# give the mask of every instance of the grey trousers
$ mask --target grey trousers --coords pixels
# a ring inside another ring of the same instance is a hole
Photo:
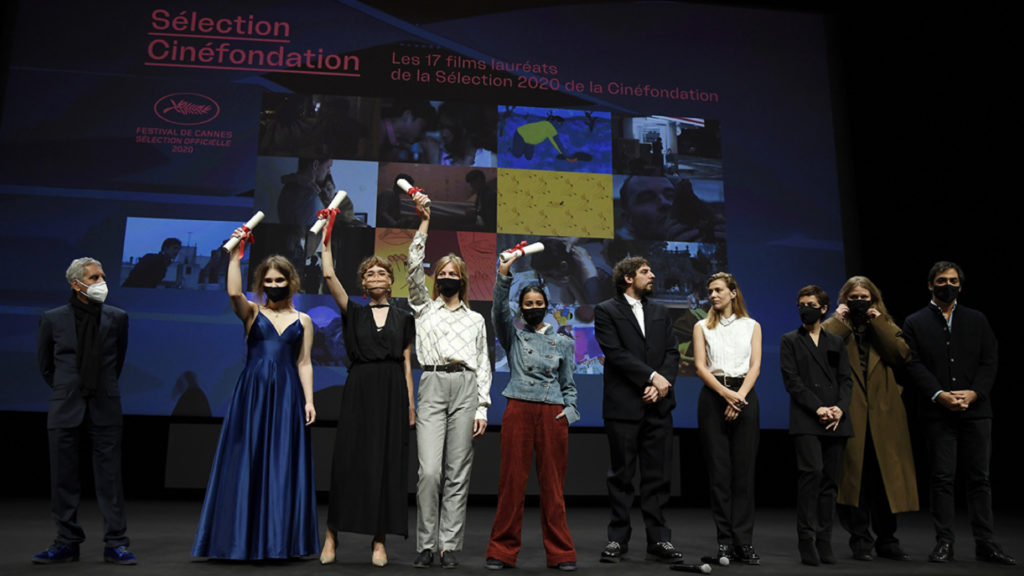
[[[477,404],[477,385],[474,373],[466,371],[453,373],[423,372],[419,385],[416,430],[418,460],[416,550],[457,551],[462,550],[470,478],[473,456],[472,436]]]

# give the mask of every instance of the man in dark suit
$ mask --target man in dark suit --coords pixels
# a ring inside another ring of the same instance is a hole
[[[852,392],[851,368],[843,339],[822,329],[821,321],[828,309],[829,301],[827,293],[819,286],[809,285],[798,291],[798,308],[802,327],[781,336],[780,361],[784,385],[790,396],[789,432],[794,444],[798,474],[797,520],[798,546],[802,563],[810,565],[835,564],[836,558],[831,546],[831,536],[841,463],[847,438],[853,434],[850,420],[844,417],[848,409]]]
[[[104,561],[119,564],[136,564],[136,557],[128,550],[121,471],[122,414],[117,380],[124,364],[128,331],[128,316],[123,310],[103,304],[108,292],[101,263],[91,258],[79,258],[72,262],[65,275],[73,291],[69,304],[44,312],[41,319],[38,340],[38,359],[42,376],[52,390],[47,421],[50,455],[51,481],[51,511],[57,526],[57,536],[53,545],[32,558],[35,563],[73,562],[79,560],[79,545],[86,537],[76,517],[80,494],[78,457],[81,434],[86,433],[91,439],[94,474],[98,504],[104,519]]]
[[[672,385],[677,375],[679,355],[667,308],[649,300],[655,276],[645,259],[631,256],[617,263],[613,272],[613,280],[618,296],[599,304],[595,310],[595,335],[605,356],[603,414],[610,447],[611,468],[607,480],[611,511],[607,544],[601,555],[601,562],[618,562],[627,551],[631,533],[630,512],[634,499],[633,478],[639,463],[640,477],[640,504],[646,528],[647,559],[671,563],[682,562],[683,556],[671,544],[671,530],[666,524],[663,509],[669,499],[673,425],[672,410],[676,405]]]
[[[957,300],[964,278],[962,269],[954,262],[940,261],[929,270],[928,286],[933,296],[929,305],[906,318],[903,329],[904,336],[914,355],[907,368],[924,401],[922,406],[931,461],[930,503],[936,534],[936,545],[929,557],[931,562],[947,562],[953,560],[954,486],[958,468],[965,475],[968,507],[978,560],[1010,565],[1017,563],[994,542],[991,486],[989,476],[993,412],[990,397],[995,381],[997,365],[997,345],[994,334],[984,314],[959,304]]]

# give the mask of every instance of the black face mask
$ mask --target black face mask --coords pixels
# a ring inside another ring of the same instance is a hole
[[[808,326],[812,325],[822,317],[822,311],[820,307],[816,308],[808,306],[798,306],[801,321],[803,325]]]
[[[944,285],[939,285],[933,286],[932,292],[935,299],[944,303],[952,303],[958,296],[960,287],[949,284]]]
[[[288,286],[278,287],[274,287],[264,287],[264,292],[270,301],[277,302],[286,299],[290,294],[290,290]]]
[[[449,298],[458,294],[462,283],[461,279],[457,278],[438,278],[436,281],[439,291],[444,297]]]
[[[532,328],[533,327],[541,323],[546,315],[547,311],[547,307],[523,308],[521,311],[525,323]]]
[[[853,318],[856,319],[865,319],[867,316],[867,311],[872,305],[871,301],[867,300],[848,300],[847,305]]]

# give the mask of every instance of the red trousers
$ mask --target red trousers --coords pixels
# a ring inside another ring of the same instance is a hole
[[[563,562],[575,562],[577,557],[567,523],[563,492],[568,456],[568,425],[565,419],[556,419],[563,406],[509,399],[502,421],[501,438],[501,461],[497,509],[486,557],[496,559],[514,566],[522,543],[521,538],[526,486],[532,460],[535,453],[540,497],[540,514],[547,565],[553,566]]]

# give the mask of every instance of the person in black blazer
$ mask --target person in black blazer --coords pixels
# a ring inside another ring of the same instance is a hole
[[[44,312],[41,318],[38,339],[38,360],[42,376],[52,390],[47,421],[50,454],[51,510],[58,530],[54,545],[33,557],[34,563],[76,562],[79,558],[79,545],[86,537],[77,517],[79,498],[79,443],[83,432],[88,434],[92,445],[93,468],[99,509],[104,519],[104,561],[121,564],[136,564],[136,557],[128,550],[121,469],[122,414],[118,381],[125,359],[128,331],[128,316],[123,310],[103,303],[108,293],[101,262],[90,258],[79,258],[72,262],[65,275],[73,291],[69,304]]]
[[[610,448],[611,467],[607,481],[612,516],[607,531],[609,541],[601,555],[601,562],[618,562],[627,551],[631,534],[630,511],[634,499],[633,478],[639,463],[640,477],[640,504],[646,528],[647,559],[670,563],[682,562],[684,556],[673,547],[663,511],[669,499],[672,455],[672,410],[676,404],[672,386],[678,372],[679,354],[667,308],[648,299],[653,290],[654,274],[645,258],[631,257],[616,263],[612,277],[618,295],[597,305],[594,324],[596,338],[605,356],[604,375],[603,417]]]
[[[914,355],[907,368],[923,400],[922,413],[924,417],[931,465],[930,504],[936,535],[936,545],[929,557],[931,562],[947,562],[953,560],[955,502],[954,498],[955,478],[959,468],[966,480],[968,511],[975,541],[975,553],[978,560],[1009,565],[1017,564],[994,540],[991,485],[989,477],[993,412],[990,398],[995,381],[997,366],[997,345],[995,336],[984,314],[957,303],[963,280],[962,268],[953,262],[941,261],[932,266],[928,276],[928,286],[933,298],[927,306],[906,318],[903,329],[905,339]]]
[[[798,546],[802,563],[810,565],[835,564],[836,558],[831,546],[831,536],[841,463],[847,438],[852,436],[852,425],[846,416],[852,392],[851,368],[843,339],[822,329],[821,322],[828,309],[829,297],[822,288],[811,284],[798,291],[798,307],[802,327],[781,336],[780,361],[784,385],[790,396],[789,430],[795,449],[798,473],[797,520]]]

